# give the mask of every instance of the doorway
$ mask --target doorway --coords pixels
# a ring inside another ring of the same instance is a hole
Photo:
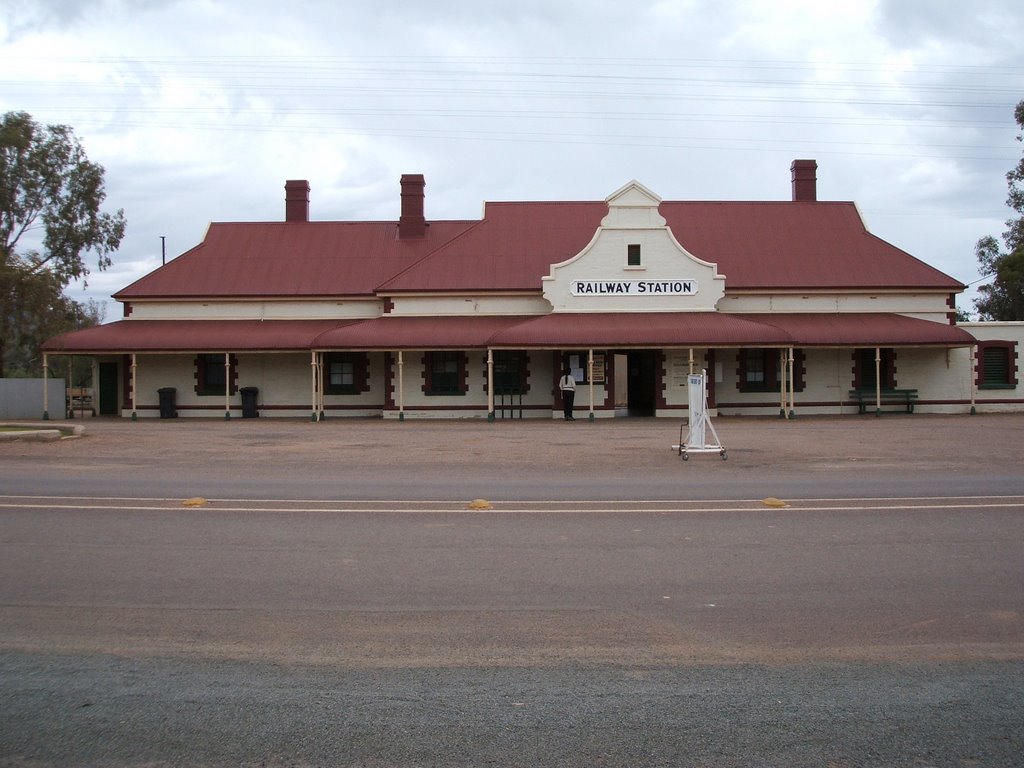
[[[99,384],[98,415],[118,415],[118,366],[117,362],[100,362],[98,372]]]
[[[656,371],[657,354],[655,350],[631,350],[624,353],[616,353],[615,358],[616,382],[616,405],[620,407],[625,404],[626,415],[636,417],[655,416],[657,378]],[[624,384],[625,391],[619,391]]]

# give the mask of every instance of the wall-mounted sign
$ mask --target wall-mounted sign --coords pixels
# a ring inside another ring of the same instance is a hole
[[[588,359],[586,354],[569,354],[567,358],[567,365],[571,369],[571,373],[578,384],[587,383],[587,371]],[[593,383],[598,384],[604,384],[606,375],[606,357],[604,353],[595,352],[593,356]]]
[[[695,295],[698,291],[697,281],[692,279],[683,280],[575,280],[571,282],[571,293],[575,296],[682,296]]]

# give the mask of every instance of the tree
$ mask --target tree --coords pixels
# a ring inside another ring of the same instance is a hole
[[[0,378],[5,374],[5,366],[16,362],[20,368],[36,356],[37,345],[48,336],[97,322],[98,313],[64,297],[61,293],[71,280],[87,277],[91,271],[86,259],[92,253],[98,270],[106,269],[124,234],[126,224],[122,209],[113,214],[99,211],[105,197],[103,167],[88,160],[85,152],[70,126],[58,125],[40,126],[26,112],[9,112],[0,119]]]
[[[72,300],[63,293],[63,285],[50,273],[45,271],[34,275],[18,274],[16,278],[5,281],[0,276],[0,284],[8,285],[10,289],[8,306],[10,311],[6,318],[5,355],[5,376],[24,377],[39,376],[41,363],[39,350],[46,339],[65,332],[93,326],[103,322],[105,309],[93,300],[83,303]],[[63,375],[67,368],[67,361],[53,357],[50,366],[53,376]],[[84,362],[75,364],[75,368],[85,370],[92,367]]]
[[[1006,221],[1007,230],[1001,235],[1007,251],[1003,252],[995,238],[991,236],[982,237],[974,247],[983,277],[992,277],[992,283],[979,286],[979,297],[974,303],[981,319],[986,320],[1015,321],[1024,320],[1024,156],[1016,166],[1006,174],[1008,189],[1007,205],[1020,215]],[[1024,142],[1024,99],[1016,105],[1014,114],[1018,127],[1023,131],[1015,138]]]

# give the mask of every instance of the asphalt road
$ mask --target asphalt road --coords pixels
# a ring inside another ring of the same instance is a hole
[[[489,510],[443,509],[444,504],[326,504],[214,500],[200,509],[162,501],[28,498],[4,500],[0,570],[1,759],[9,765],[873,765],[1019,765],[1024,743],[1024,575],[1024,497],[949,500],[816,500],[776,510],[760,503],[571,505],[568,511],[505,503]]]
[[[493,436],[494,425],[362,425],[317,431],[321,425],[277,424],[101,425],[91,440],[0,445],[0,766],[635,766],[1024,766],[1024,515],[1018,420],[894,419],[850,421],[844,435],[830,422],[736,424],[729,461],[699,455],[684,464],[643,425],[526,426]],[[488,509],[470,509],[467,501],[508,477]],[[941,447],[956,436],[960,454]]]

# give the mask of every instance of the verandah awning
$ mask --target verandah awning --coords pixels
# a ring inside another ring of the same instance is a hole
[[[696,313],[556,313],[530,319],[490,337],[489,346],[514,347],[734,347],[828,346],[832,347],[969,346],[977,342],[970,333],[956,326],[890,313],[777,313],[737,314],[700,312]]]
[[[488,342],[491,346],[515,348],[618,347],[659,347],[773,346],[790,344],[790,337],[779,328],[749,320],[745,316],[712,312],[682,312],[678,313],[556,313],[530,318],[493,335]]]
[[[325,331],[359,322],[351,320],[123,320],[54,337],[43,344],[43,351],[54,354],[83,354],[147,352],[163,353],[182,352],[268,351],[307,351],[312,348],[316,337]]]
[[[957,326],[891,313],[759,313],[741,315],[750,321],[778,328],[790,336],[792,346],[861,347],[931,346],[956,347],[971,346],[977,341],[969,332]]]
[[[400,349],[455,350],[486,348],[495,336],[508,329],[531,319],[529,316],[384,316],[329,330],[320,335],[316,340],[316,350],[396,350]]]
[[[387,316],[363,320],[178,320],[124,320],[54,337],[42,349],[51,354],[154,353],[243,351],[376,350],[422,349],[547,348],[797,347],[970,346],[977,342],[967,331],[956,326],[888,313],[779,313],[735,314],[702,312],[694,313],[556,313],[540,316],[465,316],[421,317]]]

